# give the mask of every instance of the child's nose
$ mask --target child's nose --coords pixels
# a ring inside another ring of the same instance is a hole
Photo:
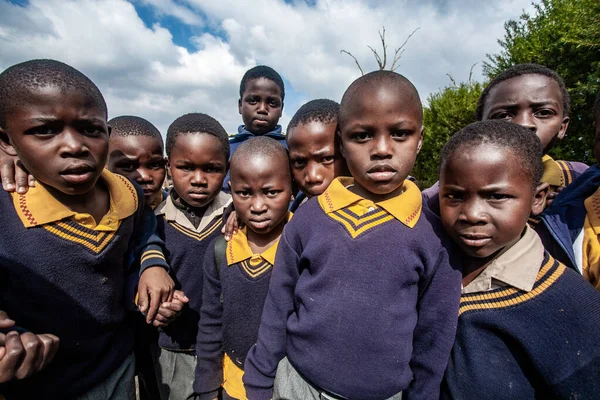
[[[62,138],[63,138],[61,150],[65,155],[78,156],[87,152],[88,148],[82,139],[82,135],[74,130],[67,127],[62,133]]]
[[[537,129],[535,122],[535,118],[532,113],[528,112],[518,113],[512,121],[512,122],[520,125],[530,130],[535,133]]]

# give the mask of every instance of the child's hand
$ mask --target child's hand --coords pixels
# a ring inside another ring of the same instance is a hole
[[[138,306],[139,310],[146,315],[146,321],[149,325],[154,320],[161,303],[172,301],[175,283],[163,267],[157,266],[148,268],[141,274],[138,286],[138,297],[139,295]]]
[[[225,240],[227,241],[231,240],[232,236],[236,234],[238,230],[243,227],[243,222],[239,219],[235,210],[233,210],[230,214],[225,225],[222,228],[221,232],[224,236]]]
[[[7,335],[0,333],[0,383],[6,382],[15,379],[23,379],[43,369],[51,362],[55,355],[59,345],[59,338],[50,334],[41,334],[37,335],[30,332],[20,334],[16,331],[11,331]],[[5,328],[9,328],[14,325],[14,321],[10,320],[4,312],[0,311],[0,327]]]
[[[158,310],[156,317],[152,323],[156,327],[164,327],[168,325],[174,321],[181,313],[185,304],[189,302],[189,300],[182,291],[175,290],[173,296],[172,302],[164,302]]]
[[[0,177],[2,181],[2,185],[5,191],[12,192],[16,191],[21,194],[26,193],[30,187],[35,187],[35,180],[33,176],[28,173],[18,158],[7,154],[0,150]]]

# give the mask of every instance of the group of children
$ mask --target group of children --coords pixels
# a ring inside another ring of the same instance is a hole
[[[0,232],[0,399],[133,399],[136,366],[141,399],[527,399],[534,398],[593,399],[600,393],[600,350],[595,341],[600,332],[600,274],[600,168],[552,159],[546,152],[568,131],[569,96],[561,77],[545,67],[530,64],[514,65],[489,83],[478,102],[477,121],[453,135],[441,153],[439,183],[423,192],[408,178],[423,142],[422,105],[416,88],[407,78],[390,71],[371,72],[352,82],[339,103],[323,99],[310,101],[295,113],[284,136],[278,123],[284,104],[284,84],[277,71],[262,65],[246,72],[240,86],[239,110],[243,123],[231,139],[217,120],[201,112],[182,115],[169,126],[164,147],[161,133],[147,120],[130,115],[107,120],[107,107],[98,88],[81,72],[53,60],[34,60],[12,66],[0,74],[0,174],[7,193],[0,193],[2,225]],[[600,97],[596,104],[596,143],[600,143]],[[167,170],[173,187],[162,190]],[[599,144],[595,150],[600,165]]]

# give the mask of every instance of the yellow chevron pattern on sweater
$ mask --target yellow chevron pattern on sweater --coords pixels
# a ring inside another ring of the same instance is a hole
[[[468,311],[487,309],[499,309],[517,305],[533,299],[546,291],[565,271],[566,267],[557,261],[549,255],[547,255],[536,279],[536,283],[531,291],[527,292],[509,286],[482,293],[465,294],[461,296],[459,312],[459,316]]]
[[[84,247],[97,255],[105,249],[115,236],[115,232],[96,231],[91,229],[86,228],[72,221],[67,220],[49,224],[42,226],[45,230],[63,239],[68,240]]]
[[[381,208],[377,207],[373,209],[373,210],[362,215],[358,214],[365,208],[359,205],[355,205],[329,213],[328,216],[342,224],[353,239],[359,236],[369,230],[390,221],[394,220],[394,217]]]
[[[207,237],[222,225],[222,221],[220,218],[215,220],[213,223],[206,227],[203,231],[199,233],[191,230],[180,225],[173,221],[169,221],[164,217],[166,222],[171,226],[182,233],[190,237],[199,241],[203,240]]]
[[[269,270],[273,265],[259,257],[255,257],[257,258],[249,259],[239,262],[242,269],[250,278],[255,279],[263,274]]]

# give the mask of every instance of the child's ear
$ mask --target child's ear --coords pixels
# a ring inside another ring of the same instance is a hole
[[[228,188],[229,186],[230,193],[232,192],[231,183],[231,182],[229,179],[227,182]]]
[[[548,194],[549,187],[549,183],[543,182],[538,185],[535,190],[534,197],[531,214],[534,215],[538,215],[543,212],[546,205],[546,198]]]
[[[242,101],[241,97],[238,101],[238,111],[241,116],[242,113]]]
[[[420,132],[420,136],[418,145],[417,150],[417,154],[419,153],[422,146],[423,139],[424,133],[424,126],[421,126]]]
[[[112,126],[108,125],[107,126],[107,127],[108,134],[109,138],[112,132]]]
[[[0,127],[0,150],[1,150],[8,155],[14,157],[18,156],[17,155],[16,151],[10,142],[10,141],[9,137],[7,133],[4,129]]]
[[[558,134],[557,137],[558,140],[562,140],[565,136],[567,131],[570,120],[571,119],[567,116],[564,116],[562,120],[560,129]]]
[[[338,141],[339,150],[340,154],[344,159],[346,158],[345,153],[342,142],[341,138],[341,134],[340,130],[337,130],[336,133],[336,137]]]

